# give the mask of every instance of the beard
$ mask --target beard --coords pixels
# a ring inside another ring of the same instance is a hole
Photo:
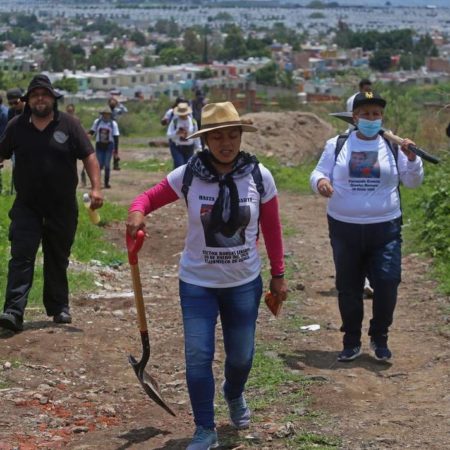
[[[53,110],[53,104],[52,106],[48,105],[39,105],[39,109],[37,106],[33,107],[30,107],[32,114],[36,116],[41,118],[45,118],[52,114]]]

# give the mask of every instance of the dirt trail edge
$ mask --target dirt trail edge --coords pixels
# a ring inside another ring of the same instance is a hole
[[[369,354],[367,334],[363,337],[364,355],[353,363],[336,363],[336,356],[341,344],[332,262],[325,217],[325,201],[314,196],[281,193],[280,197],[291,292],[280,319],[274,320],[263,305],[259,316],[257,344],[266,357],[281,361],[286,374],[295,374],[308,380],[306,396],[291,404],[286,398],[299,387],[289,383],[281,384],[273,402],[254,412],[254,422],[249,430],[237,433],[229,427],[219,391],[223,361],[222,342],[218,342],[215,368],[218,381],[218,426],[222,449],[299,449],[304,448],[302,435],[320,448],[363,449],[447,449],[450,441],[449,339],[443,307],[450,299],[436,294],[436,284],[427,277],[428,263],[411,254],[403,259],[403,280],[390,341],[394,357],[392,364],[379,363]],[[128,354],[139,352],[140,344],[128,265],[116,268],[90,266],[97,274],[98,292],[72,298],[73,325],[67,326],[54,325],[38,310],[27,311],[25,332],[15,335],[0,333],[0,450],[63,448],[78,449],[185,449],[192,432],[192,421],[184,377],[182,328],[178,300],[177,263],[182,246],[185,221],[184,205],[181,201],[155,212],[149,220],[150,236],[140,254],[141,273],[152,347],[149,369],[158,379],[165,397],[177,413],[175,419],[147,399],[127,361]],[[108,200],[127,204],[136,194],[160,179],[161,175],[122,171],[114,174]],[[108,240],[124,249],[123,223],[108,228]],[[300,325],[320,324],[319,331],[300,331]],[[258,391],[249,389],[248,396],[251,405],[257,401]],[[371,304],[369,299],[366,303],[366,323]]]

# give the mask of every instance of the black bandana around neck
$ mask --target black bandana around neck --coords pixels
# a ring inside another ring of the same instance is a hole
[[[219,174],[211,163],[211,155],[208,149],[199,152],[190,159],[188,163],[194,175],[203,181],[210,183],[219,183],[219,194],[217,199],[213,206],[211,221],[218,226],[225,225],[230,229],[234,229],[238,225],[239,217],[239,197],[237,187],[234,180],[244,177],[251,173],[255,165],[259,163],[256,157],[245,152],[241,151],[234,161],[232,170],[228,173],[223,175]]]

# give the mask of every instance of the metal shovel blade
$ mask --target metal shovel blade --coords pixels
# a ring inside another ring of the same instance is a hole
[[[159,391],[159,387],[157,382],[154,377],[153,377],[144,370],[145,363],[143,366],[142,361],[138,362],[132,355],[129,355],[129,362],[133,368],[140,383],[149,397],[156,403],[164,409],[173,416],[177,416],[176,415],[171,408],[170,408],[162,397]]]

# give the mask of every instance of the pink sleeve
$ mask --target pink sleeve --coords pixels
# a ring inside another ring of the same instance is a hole
[[[278,203],[278,197],[276,196],[266,203],[261,204],[260,215],[260,223],[271,268],[271,275],[277,275],[284,274],[284,254],[282,234],[282,230],[279,216]]]
[[[150,189],[137,196],[133,201],[128,212],[139,211],[146,215],[155,210],[165,205],[175,201],[179,198],[168,182],[167,178],[163,178],[165,179]]]

